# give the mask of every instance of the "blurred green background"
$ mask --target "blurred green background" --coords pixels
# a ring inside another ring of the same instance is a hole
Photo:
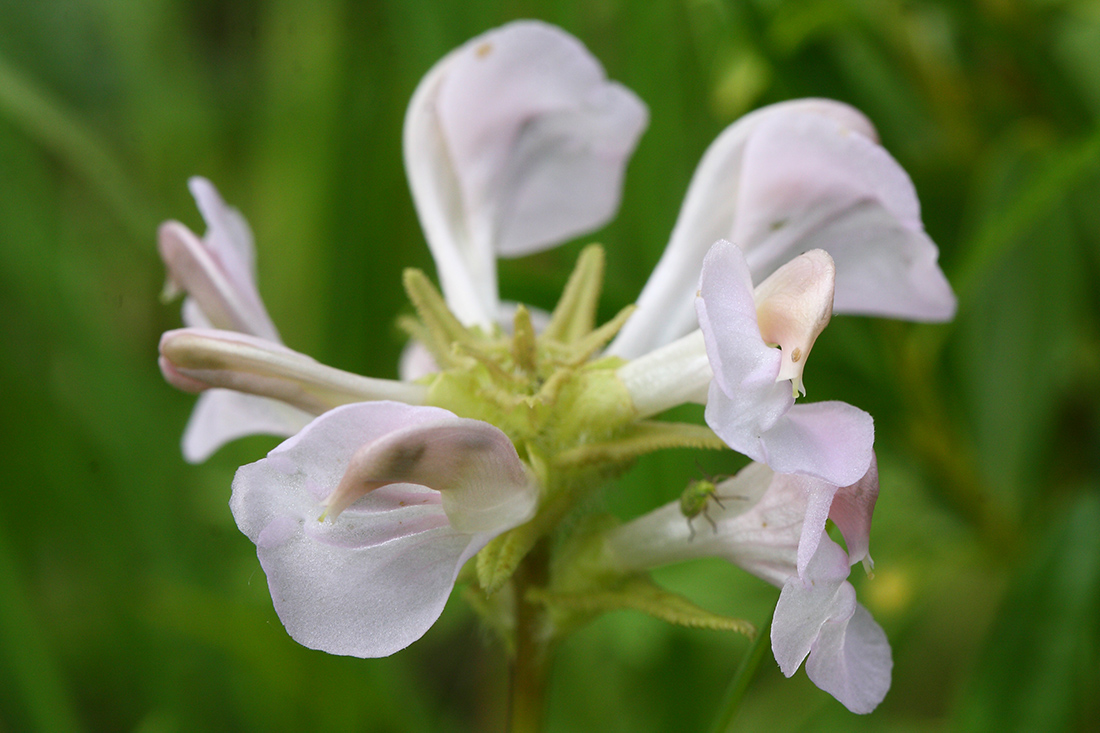
[[[164,274],[154,249],[157,222],[173,217],[204,231],[184,182],[204,174],[249,218],[257,236],[261,290],[287,344],[330,364],[373,376],[393,376],[402,340],[393,323],[408,308],[398,281],[402,267],[432,268],[405,184],[399,145],[404,108],[419,78],[445,51],[513,17],[537,17],[566,27],[649,105],[652,121],[630,166],[620,217],[592,237],[609,248],[604,316],[633,300],[663,248],[694,165],[717,132],[753,106],[800,96],[836,97],[863,109],[917,185],[927,225],[961,301],[957,321],[938,327],[838,317],[818,342],[807,381],[811,399],[846,399],[875,415],[882,485],[872,540],[876,577],[855,579],[862,599],[889,633],[895,654],[894,687],[876,713],[854,717],[799,673],[786,681],[766,658],[737,720],[741,730],[1100,730],[1100,3],[1083,0],[756,0],[448,2],[0,0],[0,426],[0,731],[502,731],[507,681],[503,656],[458,597],[424,639],[392,658],[366,661],[327,656],[292,643],[275,617],[253,545],[236,530],[226,504],[234,468],[263,456],[277,441],[258,437],[231,444],[202,466],[185,465],[177,444],[194,399],[164,385],[155,363],[158,334],[179,325],[179,305],[158,302]],[[562,645],[549,694],[550,730],[666,731],[707,729],[748,643],[730,634],[677,628],[621,611],[601,618]],[[707,608],[764,622],[778,592],[716,560],[662,570],[657,578]],[[684,451],[651,458],[605,492],[605,506],[626,518],[675,498],[695,472],[696,455]],[[501,266],[503,296],[551,307],[584,241]],[[701,457],[711,472],[739,466],[731,454]]]

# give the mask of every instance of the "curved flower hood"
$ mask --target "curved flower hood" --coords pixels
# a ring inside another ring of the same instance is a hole
[[[829,252],[836,264],[835,312],[877,315],[923,321],[943,321],[953,317],[956,300],[937,262],[939,250],[923,230],[916,191],[904,170],[878,143],[873,126],[860,112],[842,103],[821,99],[802,99],[767,106],[744,117],[726,129],[707,150],[694,174],[668,246],[637,301],[638,311],[610,347],[611,353],[631,359],[673,341],[695,329],[694,296],[704,255],[717,240],[727,239],[742,249],[754,283],[759,283],[794,256],[814,248]]]
[[[292,637],[305,646],[336,654],[370,657],[391,655],[421,637],[442,612],[460,567],[495,536],[526,521],[534,512],[539,495],[507,437],[486,422],[458,418],[445,409],[373,401],[342,406],[326,412],[262,459],[237,470],[230,505],[240,530],[255,543],[277,613]]]
[[[429,71],[415,91],[407,112],[404,131],[404,156],[412,194],[450,308],[466,325],[492,326],[497,312],[496,257],[531,254],[603,225],[617,211],[625,165],[649,119],[646,108],[630,90],[606,78],[603,68],[579,41],[557,27],[535,21],[517,21],[478,36],[446,56]]]

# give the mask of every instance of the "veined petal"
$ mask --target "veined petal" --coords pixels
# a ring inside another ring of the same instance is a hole
[[[835,311],[930,321],[948,320],[955,312],[955,298],[937,262],[939,250],[923,231],[916,191],[904,170],[880,145],[837,120],[818,115],[776,115],[759,125],[744,147],[737,212],[730,236],[743,248],[755,281],[759,281],[799,253],[815,248],[827,250],[836,263]]]
[[[526,512],[510,512],[511,519],[476,533],[460,531],[452,524],[439,491],[411,483],[389,484],[368,493],[345,508],[336,519],[317,520],[327,511],[323,501],[336,490],[359,450],[398,431],[457,418],[443,409],[378,402],[347,405],[325,413],[260,461],[240,468],[234,480],[231,507],[239,527],[254,543],[268,579],[275,608],[291,636],[304,645],[332,653],[368,657],[386,656],[420,638],[440,615],[462,565],[496,535],[510,528],[534,511],[536,499],[533,487],[522,489]],[[470,492],[494,491],[470,486]]]
[[[771,633],[773,652],[782,672],[789,678],[807,656],[807,674],[816,685],[835,697],[854,713],[869,713],[881,702],[890,686],[892,663],[891,653],[885,634],[865,609],[856,602],[854,589],[848,581],[849,563],[847,554],[823,532],[817,551],[808,566],[804,577],[792,576],[785,583],[776,607]]]
[[[557,28],[535,21],[518,21],[479,36],[445,57],[427,74],[414,95],[406,117],[404,147],[411,189],[450,306],[462,322],[489,325],[496,308],[495,257],[520,255],[548,247],[604,224],[618,207],[623,169],[648,119],[645,107],[631,92],[607,79],[601,66],[577,40]]]
[[[743,117],[720,134],[705,153],[694,174],[667,248],[637,301],[638,310],[609,348],[610,353],[630,359],[676,339],[696,328],[694,297],[704,257],[713,243],[720,239],[730,239],[747,250],[751,243],[736,236],[735,225],[747,210],[742,200],[756,182],[742,175],[743,160],[747,145],[759,129],[776,119],[826,118],[851,134],[871,141],[878,140],[873,126],[860,112],[845,104],[825,99],[800,99],[764,107]],[[804,167],[796,165],[773,174],[795,180],[804,175]],[[752,270],[758,282],[771,273]],[[804,247],[788,255],[787,259],[813,247]]]
[[[160,344],[160,367],[167,381],[185,391],[200,391],[210,388],[223,388],[276,399],[315,415],[339,405],[367,400],[396,400],[414,404],[422,402],[426,391],[423,386],[396,381],[364,377],[327,366],[277,343],[231,331],[200,329],[179,329],[163,333]]]

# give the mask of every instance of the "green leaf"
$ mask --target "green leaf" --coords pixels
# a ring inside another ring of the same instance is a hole
[[[594,614],[617,610],[628,609],[639,611],[672,624],[693,628],[733,631],[753,638],[756,632],[755,628],[749,621],[713,613],[699,607],[681,595],[664,590],[655,584],[648,577],[636,576],[627,580],[617,587],[609,590],[571,593],[552,592],[540,589],[529,589],[527,596],[530,601],[567,611]]]

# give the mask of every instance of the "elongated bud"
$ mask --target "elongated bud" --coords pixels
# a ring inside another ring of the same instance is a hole
[[[183,391],[196,392],[211,388],[224,388],[276,399],[317,415],[338,405],[373,400],[392,400],[413,404],[423,402],[425,389],[418,385],[390,380],[368,378],[323,365],[278,343],[236,332],[207,329],[179,329],[164,333],[160,343],[160,367],[167,381]]]
[[[791,379],[794,392],[805,394],[802,376],[807,357],[816,339],[828,323],[832,315],[835,281],[835,266],[830,255],[819,248],[798,256],[781,267],[754,289],[753,294],[761,336],[766,343],[779,345],[784,355],[776,381]]]

